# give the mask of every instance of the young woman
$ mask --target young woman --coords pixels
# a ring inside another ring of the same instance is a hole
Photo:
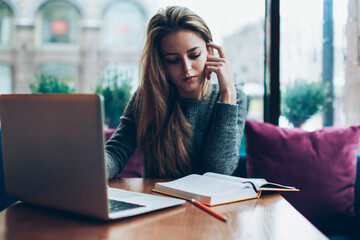
[[[237,166],[240,146],[246,115],[246,95],[235,86],[227,61],[220,46],[213,44],[211,33],[205,22],[198,16],[188,9],[183,7],[169,7],[164,10],[160,10],[148,23],[146,43],[143,52],[141,63],[142,76],[140,85],[136,92],[129,102],[117,129],[105,146],[108,174],[109,179],[116,177],[123,169],[127,161],[137,147],[142,157],[144,166],[144,177],[161,178],[175,178],[194,173],[200,174],[209,171],[231,175]],[[216,73],[218,84],[210,84],[211,73]],[[211,54],[215,49],[218,53],[218,57]]]

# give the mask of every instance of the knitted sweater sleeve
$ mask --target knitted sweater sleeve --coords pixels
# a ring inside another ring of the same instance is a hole
[[[203,168],[205,171],[209,171],[232,175],[238,164],[241,139],[243,135],[246,116],[247,97],[237,86],[237,104],[229,104],[218,102],[216,104],[212,121],[203,154]]]
[[[120,122],[116,130],[112,136],[105,144],[105,154],[107,171],[108,175],[108,179],[115,178],[124,169],[126,164],[128,160],[136,149],[136,126],[134,116],[133,108],[135,96],[133,96],[130,100],[125,110],[123,115],[120,119]]]

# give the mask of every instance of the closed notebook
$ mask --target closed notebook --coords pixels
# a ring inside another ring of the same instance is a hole
[[[194,174],[189,175],[170,182],[157,182],[153,191],[186,199],[194,199],[210,206],[251,199],[259,198],[264,191],[300,191],[294,187],[286,186],[274,183],[267,182],[265,179],[251,178],[243,178],[208,172],[202,175]]]

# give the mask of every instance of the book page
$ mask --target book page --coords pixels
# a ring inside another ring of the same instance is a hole
[[[235,182],[225,181],[227,180],[217,179],[212,177],[208,177],[203,175],[192,174],[185,177],[170,182],[160,183],[155,184],[157,185],[164,186],[170,188],[199,195],[211,197],[216,196],[227,194],[233,194],[239,192],[245,188],[250,188],[250,186],[243,184]]]
[[[223,179],[229,181],[241,183],[244,183],[251,182],[258,192],[260,188],[268,190],[283,189],[295,189],[295,187],[287,186],[275,183],[273,183],[269,182],[262,178],[244,178],[232,176],[209,172],[208,172],[203,175],[203,176],[214,177],[212,178]]]
[[[244,178],[232,176],[221,174],[209,172],[208,172],[203,175],[204,176],[211,177],[219,179],[221,179],[233,182],[249,185],[249,181],[250,182],[255,186],[257,192],[261,186],[268,183],[265,179],[259,178]]]

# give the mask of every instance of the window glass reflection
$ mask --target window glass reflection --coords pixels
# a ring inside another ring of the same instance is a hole
[[[41,35],[42,43],[77,43],[78,39],[78,26],[79,14],[77,10],[70,4],[66,2],[55,1],[46,3],[41,9]]]

